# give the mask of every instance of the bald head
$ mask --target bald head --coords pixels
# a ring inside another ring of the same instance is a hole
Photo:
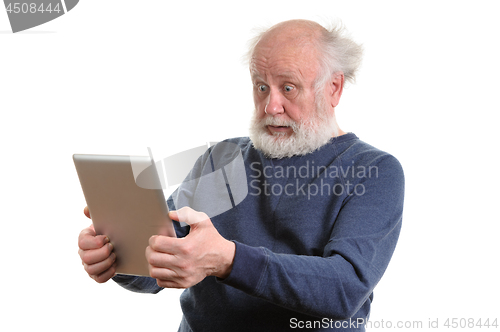
[[[317,43],[322,34],[327,30],[315,22],[304,20],[292,20],[279,23],[269,29],[263,33],[259,42],[276,42],[280,43],[287,42],[304,42]]]
[[[263,51],[267,51],[269,52],[281,50],[283,54],[288,54],[296,56],[298,55],[307,53],[315,57],[318,55],[317,48],[319,39],[320,39],[323,27],[315,22],[303,20],[294,20],[282,22],[272,27],[263,33],[254,47],[251,56],[251,61],[255,58],[256,52]]]
[[[247,54],[247,58],[250,64],[258,45],[264,47],[284,48],[294,46],[296,50],[301,49],[314,53],[319,62],[319,75],[324,76],[318,80],[325,81],[332,73],[339,72],[343,73],[347,82],[355,82],[355,76],[361,62],[362,54],[362,48],[352,40],[345,36],[345,31],[341,25],[337,24],[333,24],[328,29],[315,22],[307,20],[291,20],[279,23],[261,32],[251,40],[250,48]]]

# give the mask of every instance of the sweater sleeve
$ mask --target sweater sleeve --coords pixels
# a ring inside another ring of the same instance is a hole
[[[155,294],[159,292],[163,289],[157,285],[156,279],[149,277],[136,276],[126,275],[122,275],[118,274],[112,278],[115,282],[124,288],[130,291],[140,293],[148,293]]]
[[[395,248],[401,227],[404,190],[404,175],[399,163],[392,155],[380,161],[378,177],[364,179],[363,185],[364,191],[362,195],[351,195],[346,197],[338,214],[328,242],[324,249],[322,256],[307,256],[275,253],[265,247],[253,247],[237,242],[233,268],[227,279],[217,281],[241,290],[249,294],[294,311],[318,317],[327,317],[338,320],[347,319],[353,316],[367,300],[386,269]]]

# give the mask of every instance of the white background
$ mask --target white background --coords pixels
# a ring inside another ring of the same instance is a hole
[[[0,242],[2,297],[1,331],[37,331],[45,327],[53,331],[119,330],[124,331],[147,330],[176,331],[181,315],[178,303],[179,290],[166,290],[154,296],[127,292],[112,282],[99,286],[85,274],[77,254],[77,235],[90,222],[82,213],[85,202],[71,157],[75,153],[146,154],[146,146],[162,146],[165,156],[211,141],[246,135],[252,107],[251,89],[247,69],[241,60],[253,28],[295,18],[319,20],[341,18],[355,40],[365,45],[365,58],[356,84],[346,88],[337,112],[341,129],[354,132],[363,140],[395,155],[405,168],[406,192],[403,228],[396,252],[384,278],[376,288],[371,318],[373,322],[422,321],[425,331],[429,321],[438,319],[442,329],[446,318],[500,318],[498,275],[498,194],[499,178],[497,122],[500,60],[498,10],[495,1],[290,1],[154,1],[82,0],[73,10],[58,19],[22,33],[12,35],[6,12],[0,9],[1,214],[3,223]]]

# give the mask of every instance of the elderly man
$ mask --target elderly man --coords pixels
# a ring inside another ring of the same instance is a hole
[[[295,20],[281,23],[261,33],[254,39],[249,58],[255,106],[250,138],[229,139],[241,149],[247,175],[249,194],[240,204],[217,216],[209,218],[201,211],[184,208],[170,212],[173,220],[186,222],[191,227],[176,227],[180,239],[157,236],[152,237],[146,254],[150,267],[150,277],[115,275],[115,257],[106,235],[97,236],[91,227],[83,230],[79,238],[80,253],[87,273],[99,283],[111,279],[131,291],[155,293],[165,287],[186,288],[180,299],[183,313],[180,331],[281,331],[304,327],[318,331],[364,331],[373,297],[373,289],[381,278],[392,256],[400,231],[403,205],[404,179],[401,167],[396,158],[361,141],[352,133],[346,133],[337,126],[334,111],[340,100],[345,80],[353,81],[361,58],[361,47],[342,35],[340,29],[327,30],[315,22]],[[210,162],[210,150],[198,160],[192,172],[196,172]],[[175,207],[171,197],[168,202],[172,211]]]

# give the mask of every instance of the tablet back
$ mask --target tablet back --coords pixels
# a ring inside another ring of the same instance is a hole
[[[97,234],[107,235],[114,247],[114,251],[117,257],[117,273],[125,274],[149,276],[148,264],[145,255],[145,250],[149,243],[149,238],[153,235],[162,235],[176,237],[172,222],[168,215],[168,210],[162,189],[145,189],[137,186],[131,164],[144,170],[140,176],[147,176],[147,182],[159,184],[149,186],[155,188],[161,188],[157,174],[154,170],[150,157],[100,155],[89,155],[75,154],[73,158],[84,194],[92,219]]]

